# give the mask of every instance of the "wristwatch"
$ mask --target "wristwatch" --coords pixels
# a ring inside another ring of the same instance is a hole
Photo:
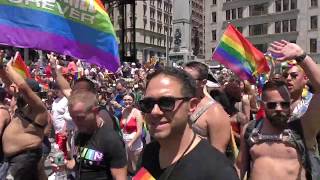
[[[306,52],[303,52],[303,54],[299,56],[298,55],[295,59],[298,64],[304,61],[307,55]]]

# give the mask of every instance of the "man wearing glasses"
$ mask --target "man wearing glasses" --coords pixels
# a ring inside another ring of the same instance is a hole
[[[241,179],[246,175],[251,179],[284,179],[288,180],[299,179],[308,179],[306,180],[320,179],[320,159],[318,155],[316,136],[319,132],[320,128],[319,117],[320,101],[319,89],[320,91],[320,70],[311,58],[305,54],[298,45],[283,40],[281,41],[272,43],[269,50],[273,53],[278,55],[277,61],[282,61],[295,59],[315,86],[315,94],[311,99],[309,107],[304,115],[297,119],[297,116],[292,116],[292,112],[290,108],[294,99],[289,95],[295,91],[289,91],[299,86],[290,86],[290,80],[288,84],[281,81],[273,80],[267,82],[264,86],[262,94],[262,105],[265,110],[266,118],[255,122],[249,123],[244,129],[241,135],[241,141],[240,154],[238,158],[237,165],[240,169]]]
[[[140,171],[149,172],[155,179],[166,180],[173,180],[182,179],[186,180],[207,179],[238,179],[235,171],[230,161],[220,152],[215,148],[211,146],[207,140],[202,139],[196,135],[188,124],[188,120],[193,111],[195,110],[199,100],[195,98],[196,92],[195,81],[187,73],[180,69],[170,68],[166,68],[150,74],[147,78],[147,82],[144,100],[139,101],[140,110],[145,114],[145,119],[149,127],[150,133],[156,140],[145,147],[142,157],[142,167]]]
[[[230,139],[230,120],[228,115],[220,104],[214,101],[211,97],[204,94],[204,88],[206,85],[208,77],[208,67],[204,64],[200,62],[195,61],[191,61],[184,66],[184,70],[192,76],[196,81],[196,97],[202,100],[198,104],[196,109],[190,119],[190,122],[194,131],[200,136],[209,140],[210,144],[216,148],[220,151],[224,153],[225,152]]]

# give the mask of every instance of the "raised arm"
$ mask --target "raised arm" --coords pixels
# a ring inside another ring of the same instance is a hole
[[[313,61],[311,57],[307,55],[305,57],[305,53],[301,47],[293,43],[290,43],[283,40],[279,42],[275,42],[271,44],[271,48],[269,50],[273,53],[280,55],[281,56],[277,60],[283,61],[287,60],[300,58],[299,64],[304,71],[311,82],[313,86],[315,94],[314,94],[306,112],[302,117],[302,126],[304,130],[304,134],[306,142],[307,148],[313,148],[316,144],[315,139],[320,130],[320,124],[319,120],[320,110],[319,112],[320,106],[320,69],[317,64]]]
[[[63,76],[60,70],[57,66],[57,59],[52,55],[48,55],[50,62],[52,73],[53,78],[54,78],[62,91],[62,92],[67,98],[70,97],[72,89],[71,88],[69,83]]]
[[[277,41],[272,43],[270,46],[269,51],[279,57],[279,58],[276,59],[279,61],[283,61],[295,59],[300,58],[302,62],[298,63],[304,71],[314,87],[315,93],[319,93],[320,91],[320,69],[310,56],[306,55],[304,51],[301,47],[296,44],[288,42],[284,40],[280,40],[282,41]]]
[[[0,50],[0,77],[5,85],[6,87],[10,87],[11,83],[10,79],[9,78],[6,73],[5,69],[5,65],[3,64],[4,52],[3,50]]]
[[[47,123],[47,110],[45,105],[37,94],[34,92],[32,90],[28,85],[26,81],[22,78],[22,76],[15,71],[13,65],[12,67],[13,60],[11,60],[7,65],[6,72],[8,76],[13,83],[15,83],[19,90],[19,94],[20,92],[22,94],[24,99],[31,108],[39,115],[41,115],[41,117],[37,118],[38,123],[41,125],[46,125]]]

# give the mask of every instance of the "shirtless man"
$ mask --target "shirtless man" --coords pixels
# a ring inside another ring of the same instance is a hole
[[[264,107],[267,118],[255,123],[251,133],[247,133],[251,123],[247,125],[241,135],[241,141],[240,154],[237,161],[237,165],[240,169],[241,178],[245,177],[245,172],[253,180],[257,179],[261,180],[282,179],[290,180],[303,179],[320,179],[319,171],[320,167],[316,162],[320,162],[319,157],[316,157],[316,136],[320,129],[319,116],[320,102],[320,95],[316,93],[320,91],[320,70],[313,60],[308,56],[306,56],[302,49],[298,45],[284,41],[271,43],[270,51],[276,53],[281,57],[276,60],[282,61],[296,59],[303,70],[315,86],[315,90],[316,94],[313,96],[308,109],[302,117],[293,121],[288,121],[291,113],[290,109],[291,103],[291,99],[289,91],[285,83],[272,80],[265,85],[262,95],[262,105]]]
[[[9,80],[17,86],[18,90],[16,108],[12,116],[11,122],[7,126],[4,131],[2,139],[3,151],[7,162],[9,166],[7,178],[13,178],[17,180],[23,179],[38,180],[38,173],[35,167],[41,158],[42,152],[41,148],[44,134],[44,129],[47,123],[48,113],[44,104],[36,93],[40,91],[40,87],[38,83],[33,80],[29,79],[24,80],[14,69],[12,65],[13,61],[12,59],[7,65],[5,70],[1,61],[0,64],[1,78],[9,77]],[[8,83],[8,79],[4,81]]]
[[[204,94],[204,88],[206,84],[208,76],[208,68],[206,65],[196,61],[187,63],[184,67],[184,70],[192,76],[196,81],[197,88],[196,97],[199,99],[201,99],[196,109],[193,114],[190,118],[190,122],[194,131],[199,135],[204,138],[208,138],[210,144],[216,148],[220,151],[224,153],[229,142],[230,138],[230,120],[228,115],[220,104],[216,102],[209,96]],[[202,113],[199,111],[203,111]]]

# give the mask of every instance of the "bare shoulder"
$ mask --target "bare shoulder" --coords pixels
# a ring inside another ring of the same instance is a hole
[[[248,123],[248,120],[245,114],[241,112],[238,112],[237,114],[239,121],[241,125],[244,125]]]
[[[206,115],[207,119],[209,120],[208,123],[209,124],[217,124],[229,126],[230,124],[230,120],[229,116],[225,111],[221,104],[217,102],[213,102],[215,103],[207,110]]]
[[[8,122],[11,118],[9,110],[9,107],[1,106],[0,107],[0,118],[1,122],[5,123],[9,123]]]
[[[35,122],[42,126],[46,126],[48,124],[49,118],[49,114],[48,116],[49,112],[47,110],[41,111],[39,110],[33,113],[35,114],[34,118],[35,116]]]
[[[320,113],[319,108],[320,110],[320,94],[314,94],[311,100],[306,113],[302,116],[302,127],[303,125],[304,132],[310,133],[310,136],[315,136],[320,130],[320,118],[319,120]],[[308,137],[308,134],[305,135]],[[314,137],[309,137],[312,138]]]

